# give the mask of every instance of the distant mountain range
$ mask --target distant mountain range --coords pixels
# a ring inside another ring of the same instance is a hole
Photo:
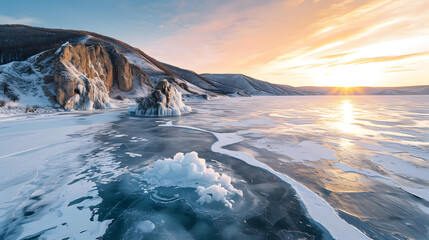
[[[313,86],[299,87],[296,88],[305,92],[316,95],[429,95],[429,85],[421,85],[419,86],[415,86],[393,87],[353,87],[349,88],[343,87],[317,87]]]
[[[161,62],[146,54],[141,50],[115,39],[95,33],[83,31],[41,28],[22,25],[0,25],[0,107],[8,102],[17,103],[8,105],[36,105],[45,108],[84,109],[108,107],[110,98],[123,99],[131,99],[146,96],[164,78],[186,97],[196,97],[207,98],[219,96],[275,96],[292,95],[337,94],[345,93],[339,89],[326,87],[296,87],[274,84],[256,79],[240,74],[200,74]],[[348,92],[351,94],[429,94],[429,86],[418,86],[414,87],[388,88],[363,88],[358,92]]]

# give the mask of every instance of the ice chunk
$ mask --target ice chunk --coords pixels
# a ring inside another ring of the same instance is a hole
[[[144,233],[148,233],[153,231],[155,228],[154,222],[153,224],[150,220],[144,220],[146,221],[139,222],[137,225],[138,230],[139,230]]]
[[[199,158],[197,152],[192,152],[184,154],[179,152],[175,155],[173,159],[167,158],[168,159],[157,160],[151,168],[146,169],[144,176],[145,179],[151,187],[168,187],[172,186],[177,187],[196,188],[196,191],[199,196],[198,203],[202,204],[216,201],[224,203],[227,207],[232,208],[233,201],[231,198],[235,195],[243,196],[242,191],[235,188],[231,183],[231,177],[224,173],[220,174],[208,165],[206,163],[205,159]]]
[[[211,201],[220,201],[225,202],[225,206],[229,207],[230,209],[232,206],[231,202],[225,201],[224,200],[229,192],[219,184],[217,185],[212,185],[207,188],[200,186],[197,187],[196,191],[200,197],[197,201],[201,204],[213,202]]]

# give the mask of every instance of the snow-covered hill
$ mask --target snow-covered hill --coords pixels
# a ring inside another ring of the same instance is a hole
[[[36,56],[25,61],[19,62],[13,62],[4,65],[0,65],[0,115],[7,113],[16,113],[40,111],[52,111],[60,107],[57,103],[54,98],[48,97],[54,88],[53,83],[45,83],[43,79],[44,75],[39,71],[36,68],[34,64]]]
[[[245,75],[241,74],[201,74],[201,76],[214,82],[230,86],[244,91],[252,96],[263,95],[267,96],[272,95],[306,95],[306,92],[290,86],[282,85],[278,85],[263,81],[255,79]]]

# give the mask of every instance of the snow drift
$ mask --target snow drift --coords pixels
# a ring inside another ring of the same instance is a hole
[[[224,173],[220,174],[206,164],[205,159],[199,158],[197,152],[192,152],[184,154],[179,152],[175,155],[173,159],[168,158],[162,160],[158,160],[154,163],[153,167],[149,168],[145,171],[144,178],[152,188],[159,187],[173,187],[196,188],[196,191],[199,196],[198,202],[201,204],[217,201],[224,203],[225,206],[231,208],[234,201],[230,198],[237,194],[242,197],[243,195],[242,191],[235,188],[231,183],[231,177]]]

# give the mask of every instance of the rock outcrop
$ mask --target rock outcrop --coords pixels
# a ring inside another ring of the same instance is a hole
[[[68,43],[62,46],[56,53],[58,57],[54,64],[54,80],[57,85],[56,94],[56,99],[59,104],[66,109],[85,109],[93,107],[98,108],[104,108],[108,106],[108,94],[115,85],[120,91],[127,92],[133,89],[133,82],[139,83],[140,87],[147,86],[152,86],[148,76],[143,70],[129,62],[128,59],[116,48],[110,45],[106,50],[101,44],[90,44],[86,45],[82,43],[73,46]]]
[[[178,116],[192,111],[191,107],[186,106],[183,102],[181,93],[179,92],[165,80],[160,81],[153,92],[148,97],[140,99],[139,103],[132,107],[128,110],[128,114],[132,116],[143,116],[147,117],[168,116]]]
[[[113,85],[113,67],[109,55],[102,45],[96,45],[86,46],[82,43],[74,46],[68,43],[62,46],[56,53],[58,57],[54,62],[54,81],[56,84],[56,101],[65,109],[81,109],[104,108],[109,107],[109,92]]]
[[[139,86],[149,86],[149,87],[153,88],[153,86],[150,80],[148,75],[140,68],[132,64],[131,63],[133,75],[133,82],[136,81],[141,85]]]
[[[112,87],[113,83],[113,72],[112,63],[109,56],[104,47],[98,44],[96,45],[85,46],[83,43],[74,46],[67,44],[62,48],[62,52],[59,57],[59,64],[56,65],[56,70],[61,70],[65,69],[60,65],[63,63],[70,63],[75,66],[76,69],[87,77],[92,79],[97,77],[104,82],[105,85],[109,92]]]
[[[131,66],[125,56],[117,52],[113,52],[115,53],[112,53],[112,57],[115,74],[118,86],[118,89],[122,91],[130,91],[132,87],[133,79],[133,74]]]

